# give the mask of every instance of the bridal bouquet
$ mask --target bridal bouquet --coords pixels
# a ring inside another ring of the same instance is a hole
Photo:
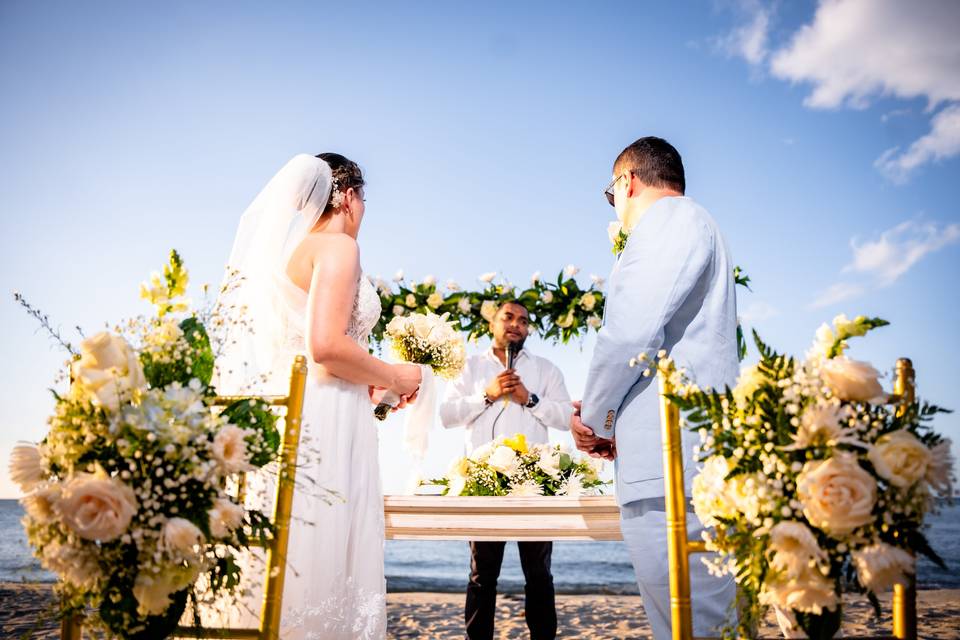
[[[275,458],[280,440],[274,417],[263,402],[239,401],[216,414],[207,403],[215,394],[211,385],[214,355],[203,321],[191,312],[184,296],[188,275],[175,251],[164,271],[143,285],[142,295],[156,307],[156,314],[82,340],[78,351],[51,332],[71,354],[68,391],[54,394],[55,408],[46,437],[37,445],[15,446],[10,464],[11,476],[24,492],[25,527],[29,543],[43,566],[57,575],[64,615],[87,614],[86,625],[114,637],[164,638],[177,625],[200,575],[205,574],[213,592],[229,593],[239,584],[240,572],[233,554],[273,534],[267,517],[257,511],[247,511],[224,491],[228,477],[264,465]],[[17,300],[49,329],[47,319],[18,296]]]
[[[702,390],[687,382],[668,359],[659,361],[660,374],[671,376],[676,390],[671,399],[686,412],[685,423],[699,432],[701,469],[693,481],[693,502],[698,518],[713,531],[704,535],[708,549],[719,552],[719,558],[707,563],[716,572],[734,574],[743,601],[738,628],[726,630],[730,635],[748,635],[770,606],[776,607],[783,627],[801,628],[811,638],[832,638],[840,626],[841,591],[844,584],[867,594],[879,614],[878,594],[914,574],[916,554],[921,553],[943,566],[923,534],[924,516],[936,508],[936,496],[950,496],[952,479],[951,442],[932,431],[928,423],[942,409],[919,401],[898,409],[882,389],[878,373],[870,364],[846,358],[847,339],[887,324],[884,320],[859,317],[851,321],[841,315],[818,331],[816,343],[803,361],[775,353],[753,333],[761,355],[759,363],[744,370],[735,388],[722,391]]]
[[[421,365],[443,379],[453,379],[460,375],[466,359],[464,342],[459,332],[448,320],[447,314],[440,316],[429,312],[425,314],[414,313],[406,316],[395,316],[386,327],[386,336],[390,341],[391,348],[396,358],[402,362]],[[375,416],[381,420],[386,418],[390,410],[400,399],[390,392],[375,409]]]
[[[599,479],[602,462],[588,457],[576,459],[560,445],[536,444],[529,447],[523,434],[517,434],[508,438],[500,437],[475,449],[469,456],[458,458],[450,467],[445,477],[422,484],[446,486],[442,495],[455,496],[578,496],[593,493],[607,483]]]

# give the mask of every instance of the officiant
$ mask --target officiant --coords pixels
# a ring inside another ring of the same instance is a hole
[[[489,323],[493,344],[486,352],[469,357],[460,378],[448,386],[445,397],[440,407],[440,418],[445,428],[464,427],[466,453],[500,436],[512,436],[522,432],[530,444],[548,443],[548,428],[567,431],[572,413],[571,399],[565,385],[563,375],[555,365],[525,348],[530,323],[529,312],[519,300],[502,303]],[[470,640],[489,640],[493,638],[497,587],[505,546],[503,541],[481,542],[470,542],[471,568],[465,607],[466,634]],[[556,637],[557,622],[551,565],[552,541],[518,542],[519,556],[525,579],[525,617],[532,640],[551,640]]]

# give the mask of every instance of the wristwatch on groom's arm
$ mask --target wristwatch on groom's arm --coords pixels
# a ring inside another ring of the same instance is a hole
[[[539,397],[534,393],[530,393],[528,401],[524,406],[529,409],[535,408],[539,402]]]

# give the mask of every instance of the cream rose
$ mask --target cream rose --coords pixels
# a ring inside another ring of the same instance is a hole
[[[879,381],[879,372],[868,363],[852,360],[845,357],[836,357],[831,359],[824,361],[821,367],[821,377],[834,394],[841,400],[865,402],[885,397]]]
[[[571,309],[567,314],[559,318],[555,321],[557,326],[563,328],[568,328],[573,325],[574,319],[574,313]]]
[[[842,536],[850,533],[858,527],[868,524],[873,520],[872,510],[876,501],[877,488],[875,479],[860,466],[854,454],[842,453],[825,460],[806,462],[797,480],[797,491],[805,516],[812,525],[834,536]]]
[[[146,380],[136,353],[124,339],[107,332],[101,332],[80,343],[80,358],[72,364],[73,390],[77,393],[88,398],[96,405],[115,412],[121,401],[127,399],[132,391],[146,388]]]
[[[203,534],[193,523],[183,518],[175,517],[169,519],[164,525],[161,534],[161,538],[165,547],[171,550],[175,550],[183,553],[191,551],[196,545],[200,545],[203,541]]]
[[[224,538],[229,536],[231,532],[242,524],[244,515],[244,511],[241,506],[228,499],[222,498],[217,498],[214,503],[213,507],[208,511],[209,521],[209,528],[211,535],[215,538]]]
[[[410,293],[405,298],[405,303],[407,307],[413,308],[417,308],[417,302],[416,298],[414,294]]]
[[[912,575],[915,571],[915,558],[903,549],[885,543],[880,542],[855,551],[851,555],[852,561],[857,571],[858,579],[862,586],[876,593],[889,590],[897,583],[905,584],[908,574]]]
[[[45,474],[42,457],[38,448],[33,445],[19,444],[14,446],[8,467],[10,479],[20,486],[21,490],[25,493],[32,491],[37,485],[43,481]]]
[[[427,301],[427,305],[431,308],[435,310],[439,308],[443,304],[444,300],[443,296],[438,292],[434,292],[428,297]]]
[[[587,311],[592,311],[596,304],[596,298],[594,294],[590,293],[585,293],[581,298],[580,303],[581,307]]]
[[[899,430],[880,437],[868,453],[868,458],[873,465],[878,475],[900,489],[912,486],[925,477],[931,458],[930,451],[921,441],[908,431],[904,430]]]
[[[249,456],[246,450],[246,439],[248,431],[232,424],[227,424],[220,429],[215,436],[212,445],[212,453],[219,466],[222,473],[229,474],[248,471],[254,468],[249,462]]]
[[[138,505],[133,490],[117,478],[108,476],[101,468],[94,473],[77,473],[64,484],[61,496],[57,503],[57,509],[64,523],[79,536],[84,539],[106,542],[116,539],[126,531]]]
[[[469,455],[469,459],[475,462],[485,463],[489,458],[493,452],[493,447],[491,443],[486,443],[474,449]]]
[[[518,466],[519,462],[515,451],[510,446],[496,446],[486,463],[493,469],[510,477],[515,472]]]
[[[561,455],[559,451],[555,449],[551,449],[542,452],[537,462],[538,468],[551,478],[558,479],[560,475],[560,463]]]
[[[480,313],[484,320],[491,322],[494,318],[498,310],[498,306],[496,302],[492,300],[484,300],[481,305]]]

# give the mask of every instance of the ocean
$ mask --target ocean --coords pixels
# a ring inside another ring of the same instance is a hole
[[[386,545],[385,566],[388,590],[393,592],[412,591],[459,592],[464,591],[469,571],[469,549],[466,542],[450,541],[388,541]],[[552,565],[557,592],[571,594],[636,594],[637,588],[627,552],[622,542],[555,542]],[[930,518],[928,537],[932,546],[948,564],[948,570],[941,569],[925,558],[920,558],[918,570],[920,588],[960,588],[960,503],[942,506],[940,513]],[[50,582],[54,577],[41,568],[31,554],[19,521],[23,514],[21,505],[15,500],[0,500],[0,582]],[[515,544],[508,544],[499,583],[500,592],[523,593],[523,577]]]

